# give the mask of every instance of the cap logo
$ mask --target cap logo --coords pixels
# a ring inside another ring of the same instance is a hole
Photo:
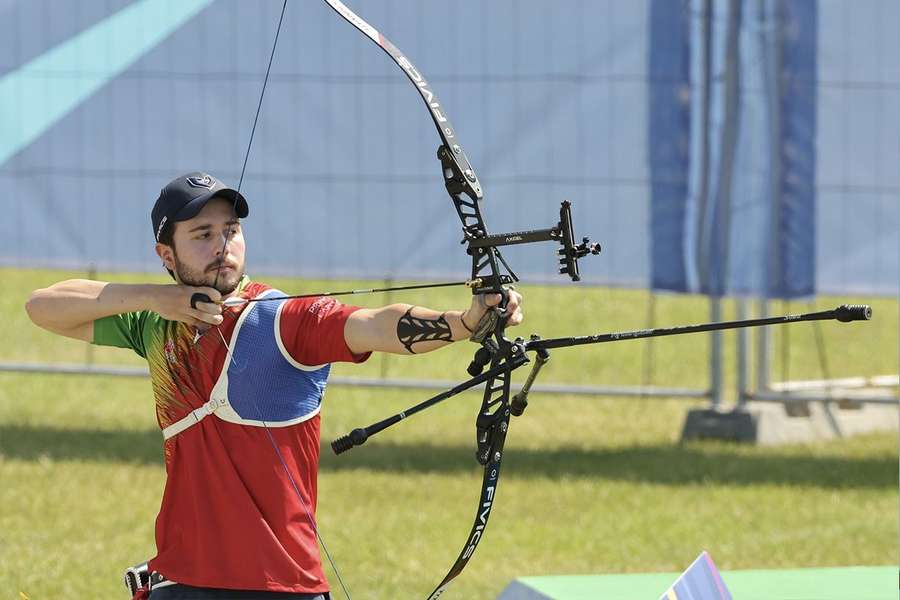
[[[216,182],[210,175],[204,175],[201,177],[187,177],[186,180],[192,187],[212,189]]]

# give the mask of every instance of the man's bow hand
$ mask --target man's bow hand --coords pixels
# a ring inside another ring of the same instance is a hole
[[[523,297],[512,287],[505,290],[506,304],[501,315],[492,309],[501,306],[504,296],[500,294],[481,294],[473,295],[471,305],[461,316],[463,326],[472,334],[471,339],[479,341],[492,332],[496,317],[505,318],[507,326],[516,326],[522,323],[524,319],[524,314],[522,310]]]

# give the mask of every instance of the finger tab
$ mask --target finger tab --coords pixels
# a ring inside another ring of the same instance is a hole
[[[192,295],[190,300],[190,304],[192,308],[197,309],[197,302],[213,303],[212,302],[208,295],[198,292]]]

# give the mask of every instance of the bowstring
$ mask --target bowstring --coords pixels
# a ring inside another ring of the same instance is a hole
[[[260,419],[266,432],[270,442],[297,497],[300,501],[305,511],[311,527],[338,580],[344,594],[348,600],[352,600],[348,590],[337,566],[330,553],[317,525],[309,505],[304,499],[288,467],[285,459],[266,421]],[[248,144],[243,161],[238,184],[233,201],[233,205],[236,213],[237,205],[260,115],[265,93],[271,70],[286,10],[287,0],[283,0],[283,4],[280,15],[253,123]],[[219,258],[219,265],[212,287],[215,288],[220,274],[225,251],[233,233],[227,232]],[[215,326],[224,345],[231,358],[233,364],[237,365],[221,332],[219,326]],[[261,416],[261,412],[255,396],[251,395],[257,414]]]

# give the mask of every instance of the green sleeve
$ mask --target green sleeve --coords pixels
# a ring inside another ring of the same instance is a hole
[[[141,311],[109,316],[94,321],[93,344],[101,346],[109,346],[125,348],[130,348],[140,356],[146,358],[145,332],[148,325],[154,321],[153,316],[160,317],[148,311]]]

